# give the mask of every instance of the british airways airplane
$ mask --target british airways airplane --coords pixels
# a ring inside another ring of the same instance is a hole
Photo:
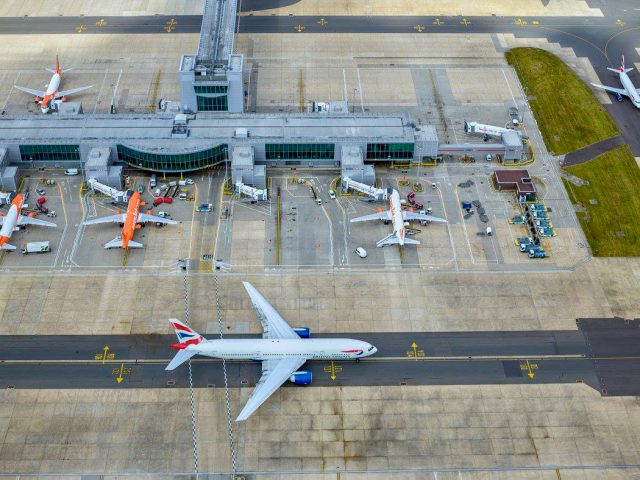
[[[592,83],[593,86],[616,94],[616,98],[618,101],[622,101],[624,96],[628,97],[636,108],[640,108],[640,89],[636,89],[628,74],[634,68],[625,68],[625,60],[623,55],[622,58],[620,67],[616,69],[612,68],[606,68],[609,70],[618,73],[623,89]]]
[[[262,362],[262,376],[236,421],[244,421],[251,415],[284,383],[288,380],[297,385],[309,385],[312,381],[311,371],[297,370],[309,360],[355,360],[375,354],[378,349],[367,342],[351,339],[309,339],[309,328],[291,328],[287,323],[257,290],[249,282],[243,282],[263,329],[263,339],[233,339],[207,340],[188,326],[174,319],[170,320],[180,342],[171,346],[178,352],[165,370],[173,370],[196,354],[209,357],[236,360],[254,360]]]

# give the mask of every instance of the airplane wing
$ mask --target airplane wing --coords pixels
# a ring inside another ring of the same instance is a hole
[[[54,223],[38,219],[23,215],[20,215],[17,224],[20,225],[34,225],[52,227],[56,227],[58,226]]]
[[[84,86],[86,87],[81,87],[73,89],[61,91],[57,93],[56,98],[58,98],[75,94],[89,89],[93,87],[91,86]]]
[[[406,220],[422,220],[431,222],[436,223],[447,223],[447,220],[441,218],[415,212],[405,211],[403,213],[403,218]]]
[[[126,214],[118,214],[94,219],[83,222],[82,225],[90,225],[108,223],[124,223],[126,218]]]
[[[262,362],[262,376],[253,391],[244,407],[236,419],[236,421],[244,421],[257,409],[301,366],[308,360],[305,358],[297,357],[295,358],[285,358],[278,360],[267,360]]]
[[[274,339],[299,339],[300,337],[295,332],[279,314],[259,292],[248,282],[242,282],[251,299],[258,318],[262,325],[263,329],[263,338]]]
[[[177,224],[177,222],[176,221],[165,218],[160,217],[141,213],[138,217],[137,223],[154,222],[156,222],[166,224]]]
[[[392,219],[388,210],[383,212],[373,214],[350,219],[350,223],[369,221],[378,220],[382,220],[387,221]]]
[[[592,86],[614,93],[627,96],[629,95],[625,89],[616,88],[602,85],[593,83],[591,83]]]
[[[14,84],[14,88],[23,92],[40,97],[44,97],[46,93],[45,91],[32,89],[15,85]]]

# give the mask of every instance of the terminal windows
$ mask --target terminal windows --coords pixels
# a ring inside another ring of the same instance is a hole
[[[335,153],[335,144],[265,144],[266,160],[282,159],[287,160],[310,159],[328,159],[333,160]]]
[[[196,94],[226,94],[228,87],[225,85],[197,85],[193,87]]]
[[[22,161],[80,161],[79,145],[20,145],[19,148]]]
[[[226,95],[214,97],[212,97],[197,95],[197,105],[198,111],[228,111],[228,99]]]
[[[209,167],[226,160],[227,156],[228,146],[224,144],[202,151],[179,154],[162,154],[139,151],[123,145],[117,145],[118,158],[132,166],[147,170],[163,172],[182,172],[196,170]]]
[[[414,152],[414,143],[383,143],[379,144],[367,144],[367,152],[366,159],[378,159],[382,160],[387,159],[391,160],[400,159],[412,159]]]

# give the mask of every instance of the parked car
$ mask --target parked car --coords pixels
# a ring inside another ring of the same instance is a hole
[[[46,195],[46,191],[45,190],[41,188],[37,188],[36,191],[40,196],[44,196]]]
[[[164,200],[164,203],[168,204],[172,204],[173,198],[169,196],[165,196],[167,197],[164,197],[163,202]]]
[[[163,197],[158,197],[153,200],[153,205],[156,206],[157,206],[162,204],[164,200]]]
[[[168,218],[170,217],[169,213],[165,212],[166,211],[161,211],[159,212],[158,212],[157,216],[161,218]]]
[[[335,200],[336,198],[335,192],[333,190],[329,190],[328,192],[330,199],[331,199]]]
[[[208,212],[212,211],[213,205],[211,204],[204,203],[202,204],[201,204],[196,207],[196,211],[201,212]]]
[[[367,253],[365,249],[361,247],[358,247],[355,249],[355,253],[361,258],[365,258],[367,257]]]

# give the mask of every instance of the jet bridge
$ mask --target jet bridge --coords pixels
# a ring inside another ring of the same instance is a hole
[[[112,198],[115,202],[122,203],[127,203],[133,192],[133,190],[121,191],[103,184],[99,182],[94,178],[90,178],[87,182],[89,186],[94,193],[97,191],[106,195]]]
[[[342,185],[343,189],[347,190],[351,189],[362,193],[376,200],[387,200],[389,194],[387,189],[382,189],[367,185],[353,180],[348,177],[342,177]]]
[[[237,194],[241,194],[251,198],[252,200],[257,201],[268,201],[268,189],[258,189],[248,185],[246,185],[241,182],[237,182],[235,185]]]

